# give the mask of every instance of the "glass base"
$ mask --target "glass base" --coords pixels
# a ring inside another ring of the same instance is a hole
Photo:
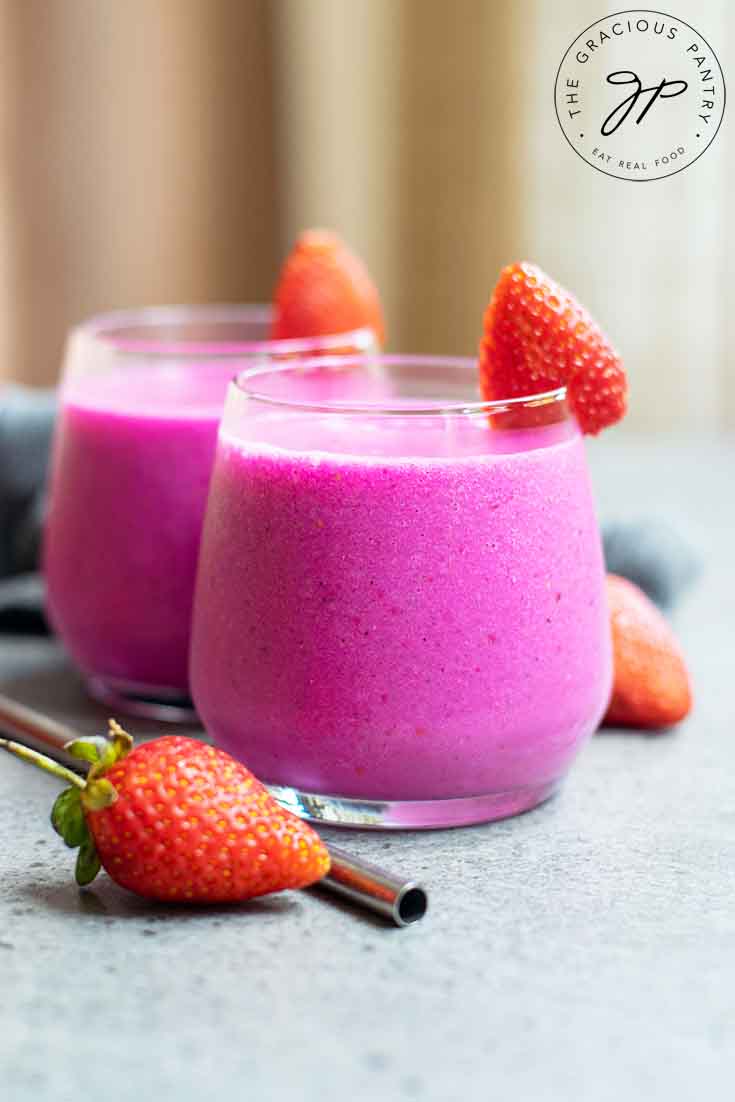
[[[513,790],[466,797],[429,800],[401,800],[379,801],[309,793],[287,786],[268,784],[269,791],[280,803],[300,817],[318,823],[360,829],[393,830],[447,828],[488,822],[513,816],[532,809],[553,796],[561,783],[559,779],[544,784],[523,787]]]
[[[125,715],[176,724],[199,725],[199,719],[190,698],[178,690],[162,687],[141,685],[136,683],[94,676],[86,679],[87,690],[92,698]]]

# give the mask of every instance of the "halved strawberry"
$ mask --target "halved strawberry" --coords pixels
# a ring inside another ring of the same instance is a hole
[[[383,311],[377,290],[364,264],[335,233],[325,230],[308,230],[301,234],[283,265],[274,295],[275,317],[272,332],[273,339],[323,336],[342,333],[369,326],[375,331],[379,343],[383,344],[385,335]]]
[[[574,297],[533,264],[522,262],[503,268],[484,316],[484,335],[480,344],[479,362],[481,391],[484,399],[495,400],[538,394],[566,384],[569,404],[583,432],[592,435],[622,419],[627,407],[627,379],[619,357],[598,325]]]
[[[604,722],[608,726],[629,726],[647,729],[665,728],[676,724],[688,714],[692,705],[691,682],[682,652],[664,616],[641,590],[628,580],[613,574],[607,574],[607,593],[610,610],[613,647],[614,681],[612,695]]]

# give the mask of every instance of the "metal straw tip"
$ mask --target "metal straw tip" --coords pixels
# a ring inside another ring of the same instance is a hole
[[[428,906],[428,895],[422,886],[412,882],[408,882],[403,887],[396,898],[393,917],[396,924],[400,926],[406,926],[418,921],[425,916]]]
[[[420,920],[426,913],[428,906],[428,895],[424,887],[415,880],[398,877],[375,865],[329,844],[331,863],[330,871],[318,886],[346,898],[362,907],[371,910],[400,927],[408,926]]]

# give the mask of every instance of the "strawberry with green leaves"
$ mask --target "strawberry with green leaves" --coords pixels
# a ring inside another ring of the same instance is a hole
[[[134,747],[131,737],[116,723],[110,720],[110,738],[77,739],[65,748],[71,755],[90,763],[86,780],[40,754],[18,744],[0,739],[1,746],[71,783],[56,799],[51,816],[52,825],[70,848],[78,848],[76,879],[80,885],[91,883],[101,867],[121,886],[150,899],[196,903],[215,903],[239,901],[287,889],[303,888],[323,878],[329,870],[329,854],[318,836],[306,823],[280,807],[258,780],[243,765],[224,752],[194,739],[169,735]]]

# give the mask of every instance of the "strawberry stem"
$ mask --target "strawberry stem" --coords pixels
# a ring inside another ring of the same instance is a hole
[[[84,789],[86,783],[84,779],[45,755],[39,753],[23,745],[13,741],[0,738],[0,748],[38,767],[64,781],[80,789]]]
[[[65,745],[65,750],[73,756],[91,764],[85,779],[48,757],[18,742],[0,738],[0,748],[60,779],[70,785],[55,800],[51,814],[51,825],[70,848],[79,850],[75,874],[78,885],[85,886],[93,880],[101,867],[100,860],[86,817],[87,813],[99,811],[109,806],[118,799],[118,792],[104,774],[109,768],[128,754],[132,748],[133,739],[111,718],[108,738],[75,739]]]

